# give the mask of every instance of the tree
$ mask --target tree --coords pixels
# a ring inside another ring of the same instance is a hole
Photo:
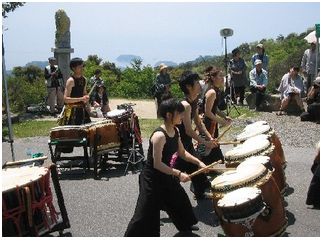
[[[2,4],[2,16],[3,18],[7,18],[7,14],[10,12],[16,11],[15,10],[15,9],[24,5],[26,3],[22,2],[5,2],[3,3]]]

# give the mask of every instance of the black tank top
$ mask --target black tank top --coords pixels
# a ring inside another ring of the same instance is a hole
[[[216,115],[216,111],[220,100],[221,92],[218,88],[214,88],[216,95],[216,99],[214,101],[211,111],[214,115]],[[204,119],[204,123],[206,127],[206,129],[210,132],[211,127],[212,123],[212,121],[209,117],[205,116]],[[218,126],[217,124],[213,135],[212,133],[211,135],[216,138],[217,136],[218,138]],[[205,109],[206,97],[204,97],[203,100],[203,112],[205,115]]]
[[[167,164],[165,165],[170,166],[170,162],[173,154],[178,151],[178,141],[179,135],[177,129],[175,129],[175,133],[174,137],[169,137],[167,133],[163,128],[159,127],[153,132],[152,136],[155,132],[159,131],[163,132],[166,138],[166,142],[163,149],[162,154],[162,163]],[[149,140],[149,145],[147,157],[147,164],[148,166],[153,168],[153,162],[154,164],[153,157],[153,145],[151,141],[151,140],[152,135]]]
[[[84,89],[86,81],[86,79],[82,76],[78,78],[75,78],[73,75],[72,77],[74,80],[74,87],[72,87],[71,94],[70,98],[76,98],[83,97]]]
[[[187,146],[191,144],[192,142],[192,138],[186,134],[185,127],[185,126],[182,120],[182,123],[179,125],[176,126],[178,127],[180,134],[182,143],[183,143],[185,149],[187,150]],[[194,100],[196,101],[191,102],[186,98],[185,100],[190,104],[191,108],[191,115],[190,113],[191,119],[191,123],[193,119],[195,114],[198,107],[198,99]]]

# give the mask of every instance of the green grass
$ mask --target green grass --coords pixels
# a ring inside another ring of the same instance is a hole
[[[28,120],[20,123],[13,124],[13,128],[14,138],[20,138],[40,136],[49,136],[49,132],[51,128],[56,127],[57,125],[56,121],[50,121],[32,120]],[[139,119],[140,128],[141,128],[142,137],[149,138],[151,134],[155,128],[162,124],[162,119]],[[236,107],[240,113],[240,116],[233,107],[230,111],[230,117],[235,118],[249,118],[257,116],[257,112],[251,111],[246,107]],[[7,127],[3,126],[2,129],[2,137],[8,137],[8,131]]]

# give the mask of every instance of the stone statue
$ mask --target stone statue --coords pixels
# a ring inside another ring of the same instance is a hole
[[[55,17],[56,26],[55,41],[55,47],[58,48],[69,48],[71,47],[70,40],[70,20],[68,16],[66,14],[64,10],[60,9],[56,12]]]

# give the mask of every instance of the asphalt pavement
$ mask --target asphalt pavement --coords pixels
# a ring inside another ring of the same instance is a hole
[[[124,177],[125,163],[118,163],[112,162],[108,167],[107,171],[100,174],[100,180],[93,180],[93,170],[83,173],[82,169],[75,168],[62,171],[60,182],[71,227],[64,230],[64,236],[83,237],[119,237],[123,235],[134,211],[138,194],[138,177],[139,173],[130,171]],[[310,169],[316,152],[314,148],[300,148],[285,146],[283,143],[283,147],[288,164],[285,171],[287,180],[289,187],[285,196],[285,203],[288,220],[288,226],[283,236],[290,237],[320,237],[320,210],[313,209],[305,204],[306,196],[312,175]],[[191,201],[193,208],[198,220],[199,231],[194,232],[195,236],[208,237],[222,236],[223,232],[213,208],[212,200],[201,200],[197,201],[193,199],[193,195],[189,189],[189,183],[184,183],[183,185]],[[16,160],[25,159],[27,148],[31,148],[33,153],[42,152],[50,158],[47,142],[49,137],[36,137],[15,140],[14,145]],[[178,232],[165,212],[161,212],[161,236],[165,237],[178,236]],[[2,157],[3,163],[12,160],[9,143],[2,142]],[[145,138],[144,143],[144,150],[146,155],[147,149],[147,141]],[[223,151],[229,150],[232,146],[222,146]],[[75,149],[74,153],[82,154],[79,149]],[[58,232],[53,232],[51,236],[58,236]]]

